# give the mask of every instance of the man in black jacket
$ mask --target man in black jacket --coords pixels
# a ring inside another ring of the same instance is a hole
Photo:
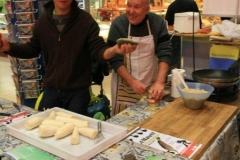
[[[199,13],[199,17],[200,29],[201,27],[201,18],[198,7],[195,1],[193,0],[175,0],[175,1],[171,3],[168,7],[165,17],[165,19],[168,23],[168,25],[174,25],[174,19],[175,13],[190,12],[197,12]],[[176,68],[180,68],[181,66],[181,38],[180,36],[179,36],[172,37],[172,41],[171,39],[173,49],[171,67],[170,65],[170,70]],[[187,23],[186,25],[188,25]]]
[[[135,49],[135,45],[125,44],[120,46],[116,45],[110,48],[107,46],[102,37],[99,37],[99,26],[89,13],[78,8],[78,3],[74,0],[51,0],[44,5],[45,10],[46,12],[40,15],[34,26],[33,33],[29,43],[21,44],[10,43],[1,34],[0,36],[2,43],[0,50],[5,51],[11,56],[24,59],[29,58],[38,57],[41,52],[43,54],[45,66],[45,74],[43,80],[45,86],[42,103],[44,108],[60,107],[80,114],[87,115],[87,110],[90,100],[89,88],[92,82],[92,60],[95,59],[99,61],[104,61],[113,57],[116,53],[123,54],[131,52]]]
[[[168,25],[174,25],[174,17],[175,13],[189,12],[193,11],[191,12],[198,12],[199,14],[199,10],[197,5],[195,1],[193,0],[175,0],[175,1],[171,3],[168,7],[165,18],[166,21],[167,19]],[[201,18],[200,20],[200,27],[201,25]]]

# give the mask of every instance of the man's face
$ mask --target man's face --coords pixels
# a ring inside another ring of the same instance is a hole
[[[71,4],[73,0],[53,0],[55,7],[55,11],[56,9],[57,13],[62,14],[66,14],[70,12],[71,8]]]
[[[147,0],[128,0],[126,9],[126,13],[129,21],[131,24],[136,25],[142,22],[142,21],[145,17],[148,12],[149,12],[150,8],[147,2]]]

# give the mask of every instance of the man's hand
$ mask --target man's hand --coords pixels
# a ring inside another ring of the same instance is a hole
[[[141,82],[137,80],[133,80],[135,81],[131,82],[129,86],[130,86],[135,93],[140,95],[143,94],[144,94],[148,91],[146,90],[147,86]]]
[[[105,51],[103,56],[105,57],[103,58],[107,60],[110,59],[116,55],[116,54],[120,54],[121,55],[127,54],[134,51],[136,49],[136,45],[128,44],[124,44],[120,45],[116,44],[115,46],[109,48]]]
[[[134,51],[135,50],[137,45],[129,44],[123,44],[119,45],[117,43],[114,47],[113,45],[113,48],[115,52],[115,53],[120,54],[122,55],[127,54]]]
[[[0,36],[0,50],[3,51],[7,51],[11,48],[10,47],[8,40],[7,41],[6,37],[4,37],[1,33]]]
[[[157,81],[155,81],[153,85],[151,87],[149,91],[148,91],[152,98],[156,100],[157,100],[157,101],[162,99],[164,95],[164,92],[165,84],[160,83]]]

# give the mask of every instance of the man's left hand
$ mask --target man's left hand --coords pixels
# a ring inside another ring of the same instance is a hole
[[[156,81],[151,87],[148,92],[149,92],[150,96],[154,99],[157,100],[157,101],[162,99],[164,95],[164,91],[165,85]]]

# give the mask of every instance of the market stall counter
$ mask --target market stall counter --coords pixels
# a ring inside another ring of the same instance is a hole
[[[237,152],[239,144],[236,115],[238,111],[237,107],[213,102],[207,101],[202,110],[192,110],[184,106],[181,97],[171,102],[161,101],[158,107],[149,107],[145,99],[139,102],[116,115],[109,119],[107,122],[119,126],[126,127],[129,133],[126,137],[99,153],[90,159],[96,160],[111,159],[117,160],[129,158],[141,159],[145,159],[153,157],[159,157],[163,159],[170,159],[175,160],[180,159],[184,160],[193,158],[196,159],[206,160],[223,159],[239,159]],[[12,115],[7,117],[3,116],[0,117],[1,123],[0,129],[1,133],[0,144],[0,155],[28,143],[9,135],[6,131],[6,126],[14,121],[6,121],[6,118],[17,115],[19,116],[16,120],[21,119],[21,115],[25,115],[23,117],[28,117],[39,112],[26,106],[20,106],[20,112],[11,104],[13,103],[0,98],[0,102],[6,110],[4,111],[9,113]],[[193,144],[195,152],[192,152],[191,156],[185,154],[177,153],[172,149],[168,149],[170,144],[165,144],[160,140],[156,141],[166,149],[157,149],[149,145],[141,144],[134,140],[133,140],[131,136],[136,137],[136,134],[141,135],[139,132],[139,127],[143,132],[148,131],[152,134],[161,135],[161,138],[167,137],[171,140],[177,140],[179,143],[186,142]],[[56,159],[62,159],[58,155],[54,155]]]
[[[221,66],[221,68],[216,67],[212,68],[213,61],[211,61],[212,56],[213,57],[222,58],[229,57],[226,59],[233,59],[237,60],[239,58],[238,53],[238,51],[235,56],[234,53],[228,52],[224,50],[219,50],[223,53],[214,53],[215,55],[211,54],[211,50],[212,46],[225,46],[233,48],[236,48],[240,46],[240,44],[239,39],[233,39],[230,41],[226,41],[224,36],[223,35],[213,36],[211,32],[209,33],[181,33],[175,32],[173,26],[168,26],[168,30],[170,35],[172,36],[172,40],[175,38],[179,38],[178,42],[173,41],[171,42],[175,42],[173,45],[174,52],[173,53],[173,58],[174,60],[177,55],[178,62],[179,60],[181,64],[179,68],[183,68],[186,72],[186,79],[191,80],[193,80],[192,76],[192,72],[196,70],[207,69],[222,69],[227,70],[228,66],[229,67],[227,63],[221,62],[225,64],[224,65],[220,64],[214,65],[217,66]]]

